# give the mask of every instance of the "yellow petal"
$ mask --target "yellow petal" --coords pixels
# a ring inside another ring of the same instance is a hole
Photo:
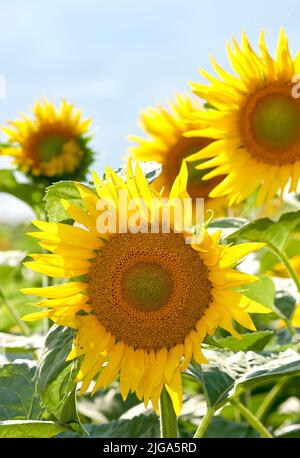
[[[178,367],[174,374],[174,375],[170,383],[165,382],[165,386],[168,393],[169,394],[172,401],[174,410],[177,416],[181,415],[180,414],[182,403],[182,383],[181,372],[179,368],[180,367]]]
[[[87,288],[87,284],[82,282],[70,282],[62,285],[48,287],[38,288],[24,288],[20,290],[23,294],[26,294],[40,297],[53,298],[53,299],[57,298],[61,298],[71,296],[86,290]]]
[[[234,245],[236,246],[226,247],[226,248],[225,252],[220,261],[220,267],[229,267],[235,264],[250,253],[251,253],[260,249],[264,247],[266,245],[263,243],[242,243],[244,244]]]

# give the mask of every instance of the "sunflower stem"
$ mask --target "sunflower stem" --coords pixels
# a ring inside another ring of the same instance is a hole
[[[300,280],[297,274],[297,273],[291,264],[286,254],[279,250],[275,246],[271,245],[273,246],[271,247],[273,251],[276,255],[279,258],[286,268],[290,276],[293,280],[297,288],[299,293],[300,293]]]
[[[289,379],[289,377],[282,377],[272,388],[268,393],[259,407],[256,413],[256,417],[260,420],[262,420],[268,412],[274,401],[282,389]]]
[[[273,436],[257,417],[245,406],[242,403],[235,399],[234,399],[230,402],[234,405],[239,409],[241,413],[250,425],[257,431],[258,431],[262,438],[273,438]]]
[[[213,417],[215,412],[215,408],[209,408],[211,409],[207,409],[207,411],[203,418],[194,435],[194,438],[202,438]]]
[[[164,387],[161,394],[160,399],[160,414],[161,436],[163,438],[178,438],[178,430],[177,417],[174,410],[173,406],[172,401],[165,387]]]
[[[270,244],[270,247],[273,252],[278,258],[286,268],[290,276],[294,282],[296,286],[299,293],[300,293],[300,280],[298,277],[297,273],[289,261],[289,260],[285,253],[277,249],[278,248]],[[274,311],[285,323],[287,328],[291,335],[292,336],[296,335],[297,333],[292,324],[290,319],[286,316],[276,307],[274,307]]]
[[[3,294],[1,290],[0,293],[0,302],[4,305],[2,306],[6,307],[9,313],[13,319],[20,329],[23,335],[29,337],[31,334],[29,327],[25,324],[27,323],[23,322],[17,312],[7,299],[6,299]]]

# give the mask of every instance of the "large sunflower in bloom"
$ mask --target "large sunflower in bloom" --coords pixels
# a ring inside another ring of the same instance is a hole
[[[0,154],[13,156],[15,165],[23,172],[34,177],[40,177],[50,179],[74,178],[79,179],[84,177],[88,166],[92,161],[92,152],[88,147],[88,139],[85,135],[90,125],[90,119],[82,120],[80,111],[75,109],[72,105],[63,100],[58,109],[46,99],[41,102],[37,102],[33,108],[33,119],[24,114],[20,120],[8,121],[9,127],[2,127],[2,131],[8,136],[8,147],[3,148]]]
[[[119,191],[125,190],[128,197],[128,208],[133,199],[144,202],[138,212],[141,220],[147,216],[147,221],[153,221],[154,215],[160,207],[160,197],[156,202],[156,211],[152,203],[157,194],[149,186],[139,166],[133,171],[129,161],[127,171],[126,183],[107,167],[105,184],[94,174],[95,192],[78,183],[84,209],[67,201],[62,202],[70,217],[81,226],[71,226],[66,224],[39,221],[34,223],[40,231],[31,233],[51,254],[32,254],[33,261],[25,263],[27,267],[50,276],[73,280],[57,286],[25,289],[24,293],[46,298],[37,304],[48,309],[25,317],[28,321],[48,317],[56,323],[77,330],[73,348],[67,359],[83,358],[77,380],[82,381],[81,393],[85,393],[95,378],[92,394],[100,388],[104,388],[119,376],[121,393],[124,399],[133,391],[147,406],[149,399],[157,412],[160,394],[165,386],[172,400],[176,413],[179,414],[182,401],[182,385],[181,372],[187,368],[193,357],[198,364],[206,364],[207,360],[201,350],[201,344],[207,334],[213,334],[219,325],[238,339],[239,335],[233,326],[232,319],[251,330],[256,329],[248,313],[269,312],[266,308],[248,298],[233,288],[255,281],[256,277],[237,271],[233,268],[241,258],[263,246],[257,243],[248,243],[235,246],[219,245],[220,232],[210,235],[204,230],[202,239],[193,245],[186,243],[185,233],[175,232],[175,219],[170,218],[171,232],[131,232],[99,233],[99,216],[103,215],[103,210],[96,210],[101,202],[110,199],[113,203],[123,228],[124,206],[119,203]],[[169,203],[186,195],[187,170],[184,164],[172,188]]]
[[[140,122],[142,130],[149,136],[145,138],[133,135],[128,138],[137,145],[128,148],[131,156],[138,161],[156,161],[162,165],[161,175],[152,183],[153,188],[159,192],[163,189],[163,195],[168,196],[173,183],[179,172],[183,160],[192,154],[201,150],[213,141],[209,138],[187,138],[183,134],[193,128],[194,124],[188,120],[189,116],[196,113],[201,109],[201,105],[196,103],[188,96],[178,94],[175,101],[170,103],[170,109],[167,110],[160,106],[156,108],[151,107],[141,113]],[[209,193],[222,179],[218,177],[204,182],[202,178],[208,170],[198,170],[191,164],[187,164],[189,171],[187,190],[191,198],[202,197],[206,199],[206,209],[220,210],[224,199],[216,199],[218,200],[207,199]]]
[[[296,191],[300,173],[300,99],[297,95],[294,80],[295,75],[300,73],[300,53],[293,59],[290,53],[285,32],[281,31],[275,60],[270,56],[265,43],[263,31],[260,36],[259,45],[260,55],[253,50],[244,32],[241,48],[233,38],[233,46],[228,45],[229,58],[236,75],[226,72],[212,59],[213,66],[219,78],[211,76],[204,71],[202,73],[212,85],[191,83],[195,93],[206,100],[213,108],[193,116],[195,123],[206,123],[205,129],[195,127],[188,135],[194,137],[210,137],[217,140],[195,155],[190,160],[208,160],[195,167],[201,170],[208,167],[215,167],[212,171],[205,175],[204,179],[210,179],[222,175],[226,175],[222,182],[210,193],[210,197],[228,196],[230,206],[240,202],[256,191],[258,192],[256,203],[260,205],[265,201],[269,202],[280,190],[281,194],[289,182],[289,192]]]

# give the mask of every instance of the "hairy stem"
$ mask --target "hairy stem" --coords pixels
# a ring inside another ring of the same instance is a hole
[[[271,438],[273,437],[266,427],[262,424],[260,420],[246,407],[240,402],[237,400],[232,400],[231,402],[239,409],[241,413],[250,425],[264,438]]]
[[[272,245],[271,249],[276,255],[280,260],[286,268],[290,276],[293,280],[297,288],[299,293],[300,293],[300,280],[297,273],[291,264],[289,260],[287,255],[283,252],[279,250],[274,246]]]
[[[268,412],[274,401],[283,387],[289,379],[288,377],[282,377],[272,388],[268,393],[259,407],[256,413],[256,417],[260,420],[262,420]]]
[[[202,438],[213,417],[215,412],[215,409],[213,408],[209,408],[206,413],[196,431],[194,438]]]

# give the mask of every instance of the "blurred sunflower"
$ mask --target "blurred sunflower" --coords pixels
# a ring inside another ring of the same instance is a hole
[[[300,305],[299,303],[296,307],[294,312],[292,318],[291,322],[294,327],[296,327],[300,328]]]
[[[271,274],[281,277],[288,277],[290,276],[286,268],[283,264],[279,262],[274,265],[270,273]],[[300,255],[297,255],[290,258],[289,261],[292,267],[300,277]]]
[[[224,70],[212,59],[212,64],[219,78],[214,77],[202,71],[203,75],[209,80],[210,86],[192,83],[192,87],[195,93],[206,100],[214,109],[196,113],[192,116],[195,122],[206,124],[206,128],[195,128],[186,135],[190,137],[210,137],[217,140],[189,159],[195,161],[206,160],[195,168],[202,170],[209,167],[215,168],[203,178],[209,180],[222,175],[226,175],[222,182],[210,193],[211,197],[228,196],[229,205],[241,202],[258,189],[256,203],[259,207],[264,201],[269,202],[280,190],[281,194],[290,181],[290,192],[296,191],[300,174],[300,99],[294,91],[296,89],[294,81],[295,75],[300,73],[300,53],[293,59],[290,53],[286,36],[282,28],[280,34],[276,58],[271,57],[266,46],[262,31],[259,42],[260,56],[253,50],[245,34],[242,35],[242,48],[233,38],[233,48],[228,43],[228,51],[231,64],[237,76],[232,75]]]
[[[37,304],[48,309],[26,316],[26,321],[48,317],[58,324],[74,328],[77,332],[68,361],[83,356],[78,378],[82,382],[81,395],[87,391],[92,382],[96,378],[92,393],[106,386],[120,375],[120,390],[124,399],[133,391],[147,406],[149,399],[157,412],[159,399],[164,385],[172,399],[175,411],[179,414],[182,401],[182,385],[181,372],[187,368],[192,358],[199,364],[208,363],[201,350],[201,344],[207,334],[213,335],[218,325],[239,339],[239,335],[233,326],[233,319],[250,330],[256,329],[248,313],[265,313],[270,311],[232,288],[254,282],[256,277],[235,270],[231,267],[249,253],[260,248],[263,244],[249,243],[233,246],[219,245],[220,231],[211,235],[204,229],[202,241],[187,245],[184,233],[175,232],[173,222],[170,233],[157,232],[137,233],[128,232],[98,233],[96,225],[103,211],[99,210],[99,200],[104,202],[108,197],[113,202],[123,226],[124,206],[119,203],[119,191],[124,190],[128,198],[128,209],[131,199],[146,202],[148,215],[147,221],[152,221],[160,206],[161,199],[156,200],[158,207],[154,210],[152,197],[158,196],[149,186],[138,164],[134,175],[130,161],[127,167],[126,183],[110,169],[106,170],[106,184],[94,173],[94,182],[97,194],[83,185],[78,186],[85,209],[64,200],[63,204],[70,217],[83,227],[73,226],[65,224],[39,221],[34,223],[41,231],[31,233],[51,254],[32,254],[33,261],[24,264],[29,268],[53,277],[74,279],[58,286],[24,289],[23,293],[50,298]],[[185,162],[171,189],[170,199],[186,197],[187,170]],[[139,209],[139,219],[145,218],[145,210]]]
[[[75,109],[73,105],[63,100],[58,109],[46,99],[41,102],[37,102],[33,108],[33,120],[24,114],[21,119],[8,122],[9,127],[2,127],[2,131],[8,136],[8,144],[2,150],[0,154],[14,157],[13,163],[24,173],[34,177],[39,177],[53,180],[58,179],[84,179],[87,170],[92,161],[93,154],[88,145],[89,140],[85,135],[90,125],[90,119],[82,120],[80,111]]]
[[[137,145],[129,148],[129,152],[133,158],[139,161],[156,161],[162,165],[161,175],[152,183],[153,188],[159,192],[163,189],[163,195],[167,197],[174,181],[179,172],[183,159],[201,150],[211,143],[213,139],[207,138],[187,138],[182,135],[195,126],[188,118],[192,114],[198,113],[202,105],[195,103],[189,96],[177,94],[175,102],[170,103],[168,111],[162,107],[155,108],[151,107],[141,113],[140,120],[141,129],[149,136],[147,138],[131,135],[128,138]],[[203,181],[203,177],[208,170],[198,170],[191,164],[187,164],[189,173],[187,191],[192,198],[201,197],[206,198],[206,209],[210,209],[222,214],[222,210],[225,205],[225,199],[208,199],[209,192],[220,182],[222,178],[213,178],[207,181]]]

